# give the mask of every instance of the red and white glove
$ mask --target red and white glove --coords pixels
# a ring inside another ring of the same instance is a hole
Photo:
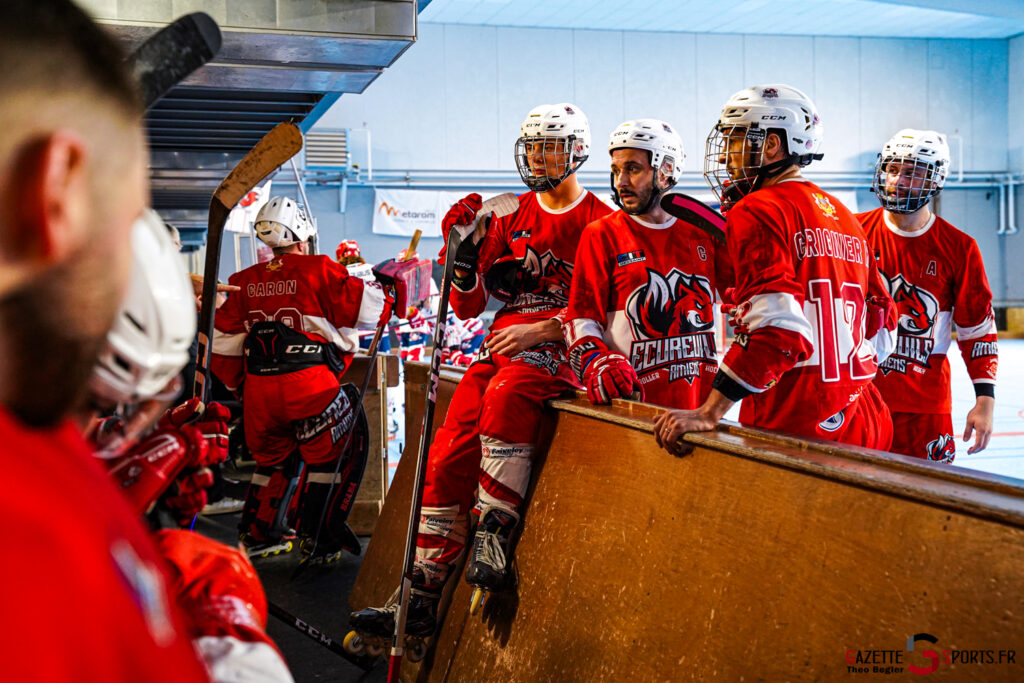
[[[163,530],[154,534],[158,551],[165,560],[170,593],[185,614],[185,623],[189,636],[196,644],[215,680],[244,680],[235,676],[246,671],[260,671],[265,680],[291,680],[281,655],[265,630],[268,613],[266,597],[256,572],[244,553],[201,535],[180,530]]]
[[[593,404],[609,404],[613,398],[629,398],[634,391],[639,392],[639,400],[643,400],[644,394],[643,389],[636,372],[625,356],[619,353],[610,351],[601,351],[588,364],[584,372],[584,376],[588,397]]]
[[[196,397],[167,411],[158,423],[159,431],[171,432],[178,429],[185,434],[198,435],[205,445],[205,449],[194,447],[164,502],[181,525],[187,525],[195,515],[199,513],[208,501],[207,490],[213,483],[213,474],[209,466],[221,463],[227,458],[229,436],[227,423],[230,418],[230,411],[220,403],[209,403],[204,412],[202,402]]]
[[[482,196],[476,193],[471,193],[452,206],[442,220],[442,246],[439,256],[439,263],[443,265],[450,231],[454,226],[467,226],[471,225],[482,205]]]
[[[890,297],[868,296],[865,302],[865,339],[872,340],[881,329],[886,328],[890,317],[895,317],[896,311],[893,301]]]

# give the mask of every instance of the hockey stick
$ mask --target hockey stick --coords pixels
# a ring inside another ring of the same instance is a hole
[[[417,458],[415,480],[407,533],[402,575],[387,679],[389,683],[397,683],[404,651],[404,634],[412,581],[417,533],[420,517],[428,451],[431,440],[441,363],[441,349],[444,342],[456,250],[465,239],[471,238],[486,215],[492,213],[494,217],[501,217],[515,212],[520,205],[514,193],[506,193],[489,199],[483,203],[472,225],[462,228],[458,226],[450,231],[445,252],[446,258],[435,327],[431,363]]]
[[[278,605],[268,601],[269,614],[307,636],[314,641],[358,667],[364,671],[369,671],[376,661],[376,657],[352,655],[345,650],[340,641],[335,640],[319,629],[290,613]]]
[[[152,35],[129,56],[126,63],[136,81],[140,84],[145,109],[149,110],[153,105],[190,74],[213,58],[221,47],[222,35],[216,23],[207,13],[195,12],[181,17]]]
[[[201,398],[205,403],[208,399],[208,380],[215,307],[217,282],[223,230],[230,211],[252,188],[286,162],[302,148],[303,138],[298,127],[290,123],[281,123],[266,134],[234,168],[216,189],[211,198],[208,223],[207,241],[200,318],[198,330],[199,340],[193,396]]]
[[[721,214],[697,199],[681,193],[667,193],[660,199],[660,205],[662,209],[674,217],[682,220],[701,229],[721,244],[726,245],[724,229],[726,221]]]

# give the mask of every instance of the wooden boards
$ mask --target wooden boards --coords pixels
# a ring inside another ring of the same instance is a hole
[[[406,680],[734,680],[833,680],[853,675],[848,667],[881,668],[929,667],[926,651],[935,651],[941,661],[929,680],[1022,680],[1024,651],[1015,654],[1015,663],[998,662],[1000,654],[1019,647],[1024,632],[1024,491],[1012,480],[865,451],[847,450],[736,427],[693,436],[694,454],[679,459],[657,449],[647,425],[656,408],[625,404],[599,409],[577,399],[553,403],[550,445],[538,472],[515,556],[519,583],[514,593],[491,600],[477,617],[468,616],[470,591],[461,578],[433,652],[420,666],[404,665]],[[351,599],[353,607],[382,603],[397,584],[412,465],[403,459]],[[414,395],[418,370],[407,365],[407,386]],[[908,652],[908,638],[927,633],[938,642],[920,641]],[[442,383],[441,395],[447,398],[455,386],[454,375]]]

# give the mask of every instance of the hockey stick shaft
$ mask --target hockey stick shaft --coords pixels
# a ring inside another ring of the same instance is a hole
[[[209,391],[209,370],[216,298],[216,290],[224,226],[231,210],[249,191],[283,164],[302,148],[302,134],[294,124],[282,123],[273,128],[235,167],[218,187],[211,198],[208,225],[204,276],[199,327],[199,340],[193,396],[207,402]]]
[[[410,595],[417,534],[421,510],[427,458],[431,438],[440,372],[441,354],[447,323],[447,317],[456,250],[460,241],[458,233],[454,228],[449,234],[446,250],[447,256],[443,276],[434,334],[430,373],[425,398],[424,413],[417,456],[414,488],[407,531],[402,577],[387,679],[390,683],[398,681],[404,649],[403,639]]]
[[[213,58],[221,47],[222,35],[216,23],[207,13],[195,12],[181,17],[152,35],[128,57],[127,64],[142,92],[144,106],[147,111],[190,74]]]
[[[724,229],[725,225],[725,218],[719,213],[699,200],[681,193],[667,193],[660,200],[661,208],[667,213],[701,229],[722,245],[726,244]]]
[[[329,636],[325,632],[302,619],[290,613],[275,603],[268,601],[269,614],[284,623],[309,637],[310,639],[365,671],[369,671],[377,659],[370,657],[362,657],[353,655],[346,651],[339,641]]]

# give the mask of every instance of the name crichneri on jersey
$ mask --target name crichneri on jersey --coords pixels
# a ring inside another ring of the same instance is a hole
[[[849,234],[825,228],[814,228],[797,232],[794,236],[794,244],[797,258],[801,260],[808,257],[829,257],[854,263],[865,264],[865,256],[868,252],[866,241]]]
[[[294,295],[297,291],[297,280],[285,280],[283,281],[276,281],[252,283],[248,284],[247,289],[247,295],[250,297],[260,297],[280,295]]]
[[[702,332],[693,334],[646,340],[634,341],[631,346],[630,361],[639,375],[669,365],[669,382],[684,378],[691,381],[700,375],[700,361],[715,362],[716,358],[714,332]]]
[[[902,334],[898,334],[896,346],[891,355],[879,365],[879,369],[885,374],[892,372],[897,372],[905,375],[907,371],[907,363],[915,364],[925,368],[929,367],[929,359],[935,344],[934,340],[928,337],[914,336]]]

